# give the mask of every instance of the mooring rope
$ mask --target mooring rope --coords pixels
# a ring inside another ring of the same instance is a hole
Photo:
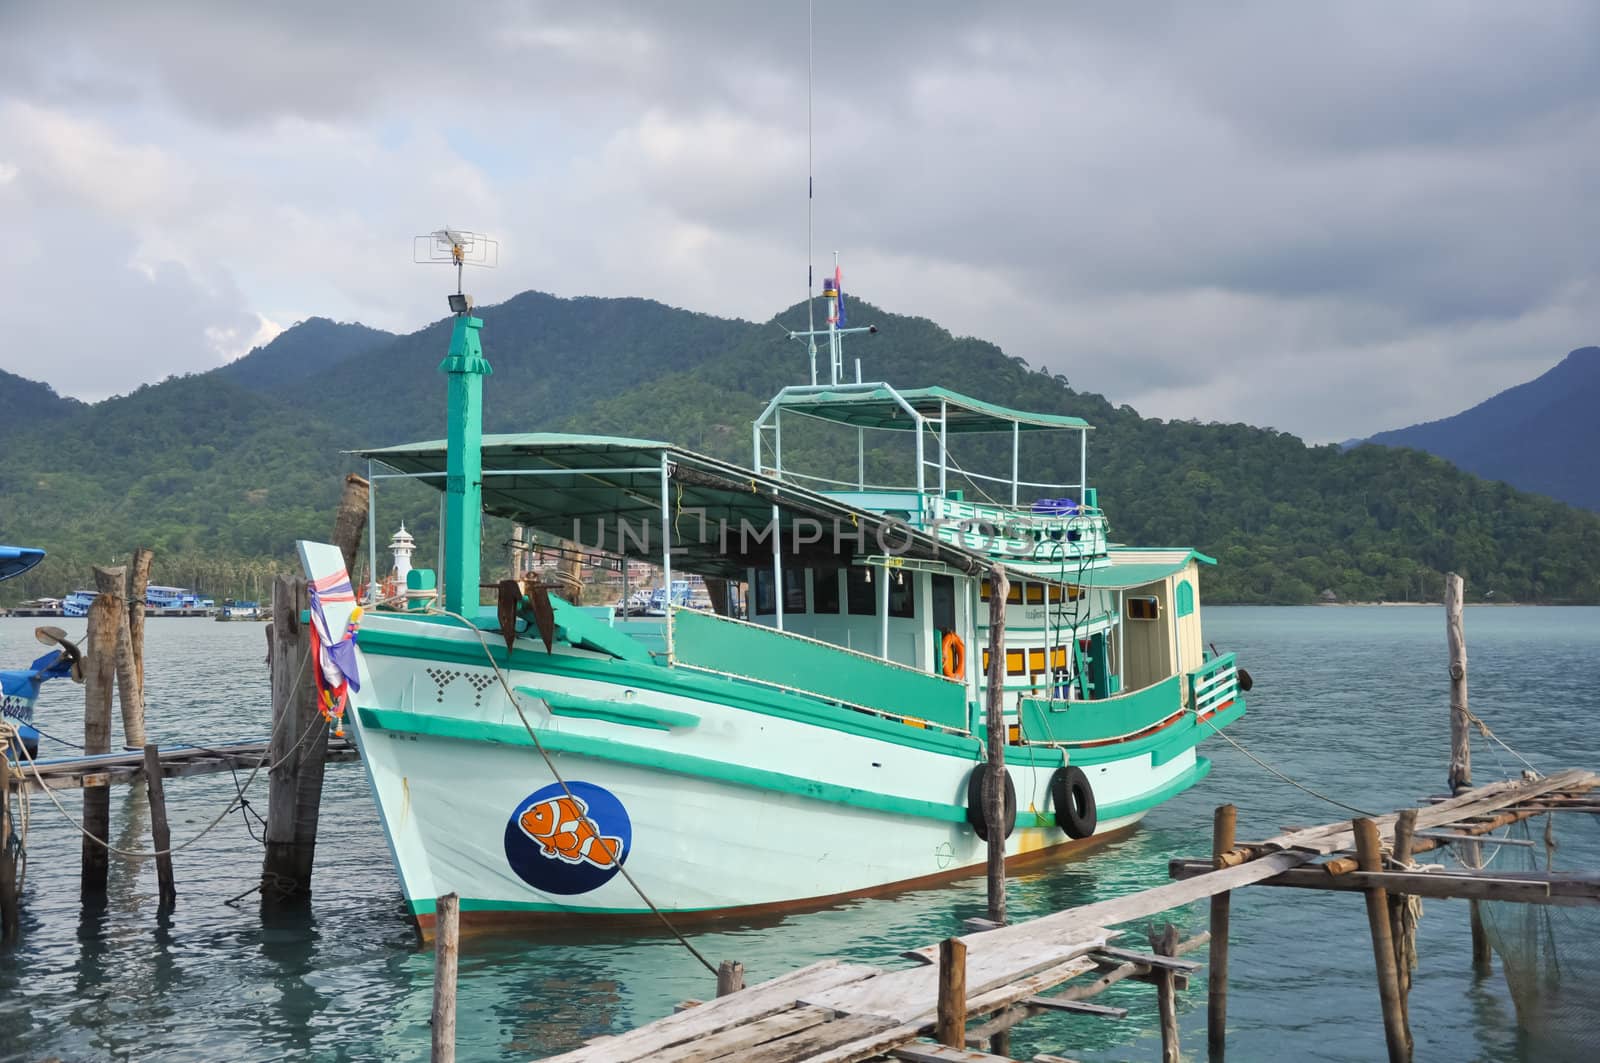
[[[1476,725],[1483,736],[1499,745],[1519,761],[1537,777],[1543,777],[1543,773],[1539,770],[1519,752],[1508,744],[1492,731],[1486,723],[1468,708],[1462,709],[1469,723]]]
[[[464,616],[434,605],[427,611],[450,617],[460,622],[475,634],[496,677],[543,760],[575,808],[582,807],[533,728],[513,690],[492,654],[482,630]],[[640,898],[658,918],[666,929],[714,976],[719,970],[679,931],[646,893],[622,863],[620,852],[604,838],[598,826],[585,812],[581,812],[583,822],[593,830],[598,841],[607,850],[618,870]]]
[[[267,747],[233,800],[199,833],[185,841],[162,850],[134,850],[117,847],[92,833],[68,811],[55,794],[55,789],[45,781],[36,762],[19,741],[17,746],[31,769],[38,784],[65,819],[84,837],[91,840],[109,853],[131,860],[142,860],[168,856],[188,848],[206,836],[238,807],[244,793],[271,756],[271,739],[289,716],[285,713],[276,721],[268,738]],[[287,762],[309,734],[320,725],[326,725],[326,720],[319,714],[292,747],[278,760],[270,765],[269,772]],[[307,653],[303,660],[290,689],[298,687],[311,654]]]
[[[1299,782],[1288,775],[1257,757],[1208,719],[1200,720],[1197,711],[1191,707],[1190,712],[1196,715],[1197,722],[1204,723],[1212,728],[1213,732],[1224,739],[1246,757],[1275,776],[1310,795],[1335,806],[1368,818],[1376,818],[1377,814],[1349,804],[1329,796]]]

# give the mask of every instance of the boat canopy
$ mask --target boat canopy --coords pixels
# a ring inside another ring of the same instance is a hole
[[[1080,569],[1075,558],[1063,561],[1039,560],[1006,561],[1006,568],[1015,575],[1028,579],[1062,582],[1103,589],[1130,589],[1147,585],[1180,573],[1192,562],[1215,566],[1216,560],[1196,550],[1185,548],[1167,549],[1111,548],[1100,563]]]
[[[783,411],[860,428],[911,431],[918,427],[913,412],[926,420],[943,423],[945,432],[966,433],[1071,429],[1080,430],[1092,429],[1088,422],[1073,416],[1020,411],[982,401],[938,386],[914,389],[894,389],[885,384],[843,385],[785,388],[772,403]]]
[[[770,566],[780,548],[782,566],[836,563],[893,552],[900,557],[974,574],[993,561],[893,518],[857,508],[804,487],[659,441],[550,433],[484,435],[481,446],[483,511],[595,550],[654,560],[663,557],[663,542],[671,547],[671,568],[743,579],[745,568]],[[355,452],[360,456],[441,490],[445,487],[448,456],[444,439]],[[775,520],[780,535],[770,534]]]
[[[21,575],[41,562],[46,555],[43,549],[0,545],[0,581],[6,580]]]

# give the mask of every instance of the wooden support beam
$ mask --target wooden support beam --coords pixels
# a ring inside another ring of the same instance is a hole
[[[0,944],[14,943],[20,935],[20,907],[17,882],[17,861],[9,843],[12,832],[10,809],[11,805],[11,764],[8,747],[0,746]]]
[[[744,985],[744,968],[742,963],[736,961],[724,960],[719,965],[717,977],[716,997],[725,996],[743,989]]]
[[[85,690],[85,751],[90,755],[110,752],[112,702],[115,683],[117,634],[124,612],[123,600],[120,594],[99,594],[89,609],[87,620],[87,643],[84,682]],[[109,837],[110,792],[105,785],[91,786],[86,780],[84,789],[82,856],[80,891],[82,898],[103,897],[106,892],[109,858],[105,845]]]
[[[1214,1063],[1218,1063],[1225,1058],[1229,936],[1231,913],[1231,891],[1225,891],[1212,896],[1210,903],[1210,963],[1208,972],[1207,1037],[1208,1058]],[[1236,806],[1228,804],[1215,808],[1213,823],[1213,865],[1219,869],[1225,865],[1221,861],[1234,849],[1237,814]]]
[[[986,702],[987,760],[984,794],[986,807],[988,920],[1003,925],[1007,920],[1006,906],[1005,851],[1006,834],[1005,813],[1005,749],[1007,729],[1004,717],[1005,653],[1005,628],[1008,579],[1003,565],[995,564],[990,572],[989,661]]]
[[[1448,781],[1452,794],[1471,786],[1470,735],[1467,660],[1463,622],[1464,585],[1462,577],[1453,572],[1446,575],[1444,596],[1449,654],[1449,674],[1451,682],[1451,756]]]
[[[1345,892],[1362,891],[1376,886],[1433,899],[1492,900],[1571,907],[1600,905],[1600,872],[1554,873],[1492,873],[1463,870],[1443,870],[1436,872],[1366,872],[1360,870],[1332,878],[1313,866],[1288,870],[1260,881],[1260,885]],[[1169,865],[1169,873],[1178,880],[1197,878],[1209,873],[1209,862],[1201,859],[1173,860]]]
[[[164,786],[158,747],[154,744],[145,744],[144,749],[145,776],[152,818],[151,827],[153,848],[158,854],[156,858],[160,909],[169,910],[175,906],[176,894],[171,849],[171,838],[164,796]]]
[[[1415,925],[1408,896],[1403,893],[1389,892],[1389,915],[1395,952],[1397,983],[1401,1012],[1405,1027],[1408,1051],[1414,1051],[1414,1042],[1409,1023],[1409,992],[1411,985],[1411,972],[1415,957]],[[1412,864],[1415,825],[1418,809],[1407,809],[1400,813],[1395,826],[1392,859],[1397,867],[1404,868]]]
[[[1172,972],[1170,968],[1157,970],[1157,990],[1162,1039],[1162,1063],[1180,1063],[1179,1031],[1176,1010],[1176,990]],[[1168,922],[1159,933],[1152,927],[1149,932],[1150,943],[1157,956],[1168,957],[1175,955],[1178,942],[1178,929]]]
[[[431,1063],[455,1063],[455,1049],[458,953],[459,949],[459,896],[454,892],[438,898],[436,905],[434,993],[431,1018],[432,1034]]]
[[[1391,1063],[1407,1063],[1411,1058],[1409,1032],[1406,1027],[1403,1006],[1400,999],[1393,941],[1388,915],[1387,891],[1380,886],[1366,890],[1366,902],[1388,1053]],[[1376,822],[1362,816],[1352,821],[1361,869],[1369,873],[1381,872],[1381,841]]]
[[[310,604],[304,579],[278,577],[273,584],[273,619],[269,630],[273,728],[268,754],[269,788],[261,898],[263,905],[302,904],[309,900],[315,847],[317,803],[310,800],[313,795],[320,801],[322,756],[327,730],[321,723],[315,697],[308,632],[300,620],[301,611]],[[320,742],[308,734],[315,726]]]
[[[960,939],[952,937],[943,940],[939,947],[940,957],[938,977],[937,1015],[935,1035],[940,1044],[961,1049],[965,1044],[966,1010],[966,946]]]

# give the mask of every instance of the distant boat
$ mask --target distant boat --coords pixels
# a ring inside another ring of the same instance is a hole
[[[80,618],[87,616],[89,609],[97,595],[95,591],[79,589],[74,591],[61,601],[62,616]]]
[[[216,613],[216,604],[214,599],[202,596],[192,589],[162,585],[152,585],[147,587],[145,600],[146,614],[151,616],[208,617]]]
[[[262,609],[258,601],[235,600],[230,598],[225,598],[222,605],[215,618],[218,622],[239,621],[254,621],[263,619]]]

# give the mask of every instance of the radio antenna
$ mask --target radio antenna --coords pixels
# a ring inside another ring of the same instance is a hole
[[[464,294],[462,284],[464,267],[495,268],[498,264],[498,242],[481,233],[447,227],[428,234],[414,237],[413,262],[420,264],[454,265],[457,271],[457,292],[448,298],[452,312],[461,315],[470,311],[473,304],[471,296]]]
[[[814,173],[813,148],[814,47],[814,0],[808,0],[808,81],[807,114],[808,168],[807,236],[808,240],[807,255],[808,269],[806,302],[808,315],[808,328],[811,383],[814,387],[818,383],[817,374],[813,291],[814,279]]]

